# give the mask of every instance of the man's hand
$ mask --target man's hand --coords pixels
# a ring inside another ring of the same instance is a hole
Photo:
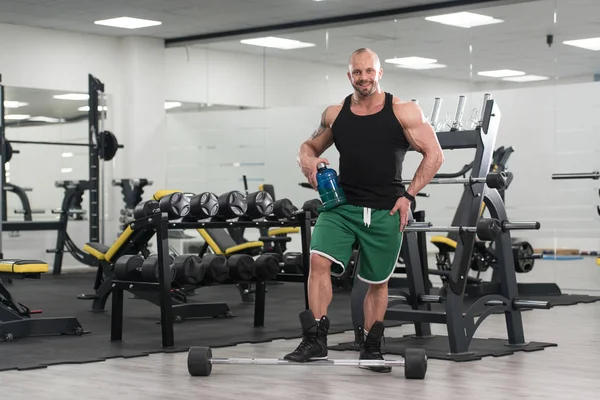
[[[326,108],[322,114],[318,128],[314,132],[308,140],[301,144],[298,154],[297,161],[303,174],[311,185],[316,191],[317,187],[316,176],[318,163],[323,162],[329,166],[329,160],[320,157],[325,151],[334,144],[334,140],[333,133],[331,129],[333,122],[341,110],[341,105],[336,106],[330,106]]]
[[[302,161],[300,166],[303,173],[312,187],[316,190],[317,188],[316,174],[317,172],[317,165],[322,162],[329,165],[329,161],[325,158],[311,157],[305,157]]]
[[[393,208],[390,212],[390,215],[394,215],[398,210],[400,218],[400,231],[403,232],[408,222],[408,213],[410,209],[410,200],[405,197],[401,197],[397,199],[397,200]]]

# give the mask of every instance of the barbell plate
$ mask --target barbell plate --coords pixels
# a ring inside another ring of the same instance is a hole
[[[425,350],[420,348],[408,348],[405,352],[405,379],[424,379],[427,371],[427,358]]]
[[[188,352],[188,357],[187,361],[188,365],[188,371],[191,376],[210,376],[212,369],[212,351],[210,347],[191,347]]]

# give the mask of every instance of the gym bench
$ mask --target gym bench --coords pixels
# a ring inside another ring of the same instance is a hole
[[[48,264],[38,260],[0,260],[0,341],[11,341],[15,338],[46,335],[58,335],[62,334],[81,335],[85,332],[76,317],[31,318],[32,314],[39,313],[18,302],[3,283],[1,279],[40,279],[41,275],[49,270]]]

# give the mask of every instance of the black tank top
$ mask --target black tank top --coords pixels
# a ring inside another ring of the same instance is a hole
[[[402,165],[409,146],[402,127],[393,111],[393,96],[385,92],[385,102],[382,110],[374,114],[362,116],[354,114],[350,108],[352,95],[347,97],[340,112],[332,126],[335,145],[340,155],[339,164],[339,173],[340,185],[344,190],[348,204],[375,209],[389,210],[393,207],[397,199],[404,194],[405,187],[401,182]]]

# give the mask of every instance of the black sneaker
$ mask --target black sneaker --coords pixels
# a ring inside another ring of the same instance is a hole
[[[363,345],[360,351],[360,355],[359,360],[384,360],[381,350],[381,344],[383,337],[384,327],[383,322],[378,321],[373,324],[363,343]],[[388,373],[392,370],[391,366],[360,366],[360,368],[368,369],[375,372],[384,373]]]
[[[300,319],[303,332],[303,339],[296,349],[292,352],[284,356],[284,359],[295,362],[305,362],[326,359],[328,355],[327,342],[327,334],[329,327],[329,320],[325,315],[318,321],[316,321],[313,314],[309,309],[299,314]]]

